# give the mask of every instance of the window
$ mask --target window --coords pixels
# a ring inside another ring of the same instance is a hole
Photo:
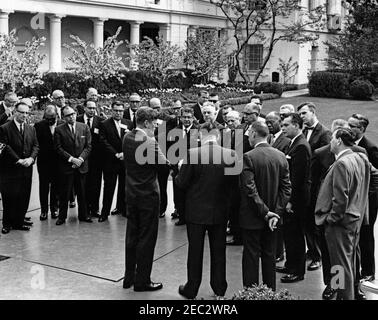
[[[246,58],[247,56],[247,62],[248,70],[252,71],[253,70],[259,70],[261,65],[262,65],[263,53],[263,45],[261,44],[255,44],[251,45],[247,45],[247,53]]]

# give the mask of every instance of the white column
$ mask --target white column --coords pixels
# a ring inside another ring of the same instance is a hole
[[[130,43],[131,45],[135,45],[139,44],[140,36],[140,25],[144,22],[140,21],[131,21],[130,24]]]
[[[163,24],[159,26],[159,36],[161,37],[166,41],[170,42],[171,40],[171,25],[169,24]]]
[[[104,39],[104,22],[109,19],[101,18],[95,18],[90,20],[94,21],[93,22],[93,41],[95,48],[101,48],[103,47]]]
[[[327,9],[327,14],[330,15],[341,15],[341,0],[328,0]]]
[[[50,22],[50,44],[49,67],[49,72],[61,72],[62,68],[61,53],[61,18],[64,16],[58,15],[49,16]]]
[[[9,34],[9,14],[13,12],[10,11],[1,11],[0,14],[0,34]]]

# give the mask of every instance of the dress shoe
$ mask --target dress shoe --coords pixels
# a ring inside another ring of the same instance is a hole
[[[179,226],[184,225],[187,223],[184,221],[180,220],[174,223],[176,224],[174,225]]]
[[[63,220],[59,218],[58,218],[56,222],[56,225],[61,225],[65,223],[65,220]]]
[[[98,222],[103,222],[108,220],[108,217],[107,216],[103,216],[101,215],[98,220]]]
[[[361,281],[360,279],[360,282],[364,282],[367,281],[371,282],[375,280],[375,276],[374,275],[371,275],[367,276],[362,277]]]
[[[79,221],[84,222],[92,223],[93,222],[91,218],[89,217],[85,217],[87,218],[79,218]]]
[[[23,225],[26,226],[33,226],[33,222],[31,221],[25,221],[24,219]]]
[[[41,213],[40,217],[40,221],[43,221],[47,219],[48,217],[47,213]]]
[[[178,291],[180,295],[181,295],[187,299],[194,299],[195,297],[188,295],[185,291],[185,285],[180,285]]]
[[[290,274],[290,271],[284,266],[276,266],[276,272]]]
[[[7,227],[3,227],[1,232],[3,233],[1,234],[8,234],[10,232],[11,228]]]
[[[304,280],[304,276],[301,276],[293,274],[288,274],[286,275],[281,278],[281,282],[284,283],[292,283]]]
[[[321,265],[320,261],[314,260],[308,265],[307,270],[309,271],[313,271],[318,269],[322,266]]]
[[[24,226],[16,227],[11,228],[15,230],[26,231],[30,231],[30,227],[23,225]]]
[[[116,215],[120,214],[120,212],[116,207],[115,209],[111,211],[111,215]]]
[[[233,239],[226,241],[226,245],[233,246],[238,246],[242,245],[242,241],[240,240]]]
[[[359,288],[356,288],[355,291],[355,300],[367,300],[365,293]]]
[[[135,286],[134,284],[134,291],[138,292],[149,291],[154,291],[159,290],[163,288],[163,284],[161,283],[156,283],[152,282],[150,283],[145,285],[139,286]]]
[[[128,289],[132,287],[134,283],[132,282],[134,281],[128,280],[124,280],[123,283],[123,287],[124,289]]]
[[[328,284],[322,294],[322,298],[325,300],[330,300],[334,298],[337,292],[337,290],[330,287],[332,286],[329,285]]]
[[[159,218],[161,218],[165,217],[165,212],[163,212],[159,214]]]
[[[51,212],[51,217],[52,219],[56,219],[58,216],[57,212]]]
[[[171,214],[171,218],[174,219],[180,218],[179,217],[179,216],[176,209],[175,209],[173,213]]]
[[[76,203],[74,202],[70,202],[69,204],[69,208],[75,208],[76,207]]]
[[[276,258],[276,263],[278,263],[284,260],[284,255],[283,254],[281,255]]]
[[[24,220],[29,221],[31,220],[31,217],[24,217]]]

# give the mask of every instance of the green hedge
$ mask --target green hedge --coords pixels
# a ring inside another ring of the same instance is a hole
[[[374,92],[374,87],[372,83],[370,81],[366,80],[356,80],[351,83],[350,88],[350,94],[354,99],[363,100],[370,100]]]
[[[322,71],[314,72],[310,75],[308,87],[311,96],[321,97],[344,98],[348,97],[349,91],[349,81],[350,75],[346,73]]]

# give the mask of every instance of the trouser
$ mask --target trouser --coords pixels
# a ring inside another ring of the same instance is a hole
[[[335,277],[340,276],[338,280],[333,278],[331,280],[331,287],[338,290],[338,299],[349,300],[354,300],[355,294],[355,267],[358,235],[359,223],[357,220],[356,222],[351,222],[345,225],[325,225],[325,237],[330,255],[331,267],[332,273],[336,273]]]
[[[165,212],[167,208],[168,201],[167,190],[167,186],[169,174],[169,169],[167,166],[167,168],[159,170],[158,173],[158,180],[160,192],[160,213],[165,213]]]
[[[132,203],[127,204],[126,248],[125,257],[125,282],[134,282],[135,286],[141,286],[149,284],[151,281],[150,277],[152,269],[154,252],[157,238],[159,215],[159,197],[157,196],[150,199],[144,198]]]
[[[308,250],[308,255],[311,260],[316,261],[320,261],[321,259],[320,240],[320,234],[319,229],[316,225],[315,222],[315,218],[314,209],[309,207],[306,211],[305,222],[305,234],[306,242]]]
[[[68,174],[62,174],[59,179],[60,188],[59,199],[59,219],[64,220],[67,218],[68,204],[69,198],[73,187],[77,195],[78,205],[78,219],[84,219],[88,218],[87,205],[85,192],[85,188],[86,174],[83,174],[76,170],[72,173]]]
[[[259,284],[259,269],[260,257],[261,255],[262,277],[263,283],[273,290],[276,291],[276,278],[275,263],[276,255],[275,257],[277,231],[272,232],[268,227],[264,227],[264,229],[252,230],[242,229],[243,245],[242,269],[243,279],[243,287],[251,287]]]
[[[204,246],[204,242],[206,231],[208,232],[210,251],[210,285],[216,295],[220,296],[224,296],[227,288],[226,273],[226,224],[210,225],[187,223],[188,247],[187,274],[187,282],[185,285],[185,290],[189,297],[194,297],[197,295],[202,279],[203,258]]]
[[[93,159],[89,159],[89,170],[87,175],[86,186],[86,195],[88,207],[88,213],[98,213],[99,209],[99,202],[101,189],[102,177],[102,163]]]
[[[57,172],[50,172],[39,170],[39,196],[41,208],[41,213],[48,213],[48,208],[50,203],[50,212],[57,212],[58,210],[59,189]]]
[[[121,213],[125,213],[126,208],[125,201],[125,173],[124,169],[120,168],[117,172],[104,172],[104,183],[103,204],[101,214],[103,216],[109,216],[111,209],[111,207],[113,200],[114,193],[117,181],[118,176],[118,183],[117,200],[116,207]]]

